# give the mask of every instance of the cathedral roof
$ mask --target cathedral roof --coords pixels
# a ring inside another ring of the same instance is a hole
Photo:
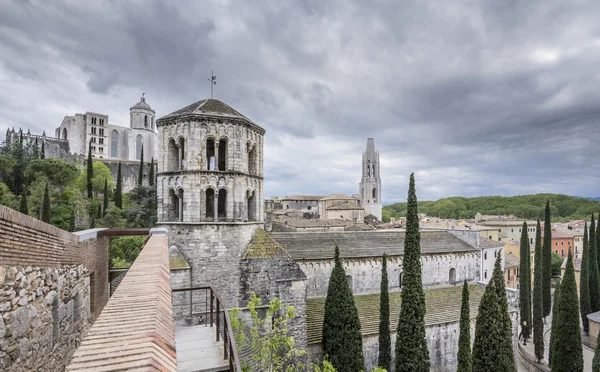
[[[386,253],[390,255],[404,255],[404,246],[405,232],[393,231],[388,231],[340,232],[275,232],[268,234],[289,253],[296,260],[308,260],[333,259],[335,246],[337,243],[340,249],[340,257],[345,258],[379,257]],[[445,231],[421,231],[421,254],[453,253],[469,251],[479,250],[455,236]]]
[[[426,326],[460,321],[462,284],[443,288],[424,289],[426,309],[424,321]],[[380,293],[373,294],[355,295],[354,298],[361,326],[361,332],[363,336],[379,334],[379,315]],[[306,327],[308,344],[318,343],[322,341],[322,334],[325,298],[308,298],[306,302]],[[469,288],[469,300],[470,316],[472,320],[477,317],[479,304],[485,290],[483,286],[471,284]],[[401,302],[401,291],[394,291],[389,293],[390,313],[390,329],[395,330],[398,322]],[[509,311],[515,310],[509,307]]]
[[[146,103],[144,93],[143,93],[139,102],[132,106],[130,109],[142,109],[154,112],[154,111],[149,104]]]
[[[202,114],[244,119],[250,121],[249,119],[230,106],[216,99],[204,99],[191,104],[185,107],[171,113],[160,119],[175,118],[181,116],[196,114],[202,115]]]

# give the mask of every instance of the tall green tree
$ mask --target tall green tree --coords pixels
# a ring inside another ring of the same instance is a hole
[[[592,362],[592,372],[600,372],[600,331],[597,338],[597,344],[595,350],[594,356]]]
[[[589,230],[588,249],[590,253],[590,260],[588,260],[589,278],[589,291],[591,312],[595,312],[600,310],[600,267],[597,263],[597,258],[600,254],[596,241],[596,237],[597,233],[594,218],[594,214],[592,213],[590,226]]]
[[[102,217],[105,217],[106,213],[108,209],[109,202],[108,185],[108,179],[105,179],[105,182],[103,194],[103,202]]]
[[[502,359],[504,371],[516,372],[513,349],[512,338],[512,321],[509,314],[507,297],[504,280],[504,272],[502,268],[502,257],[503,253],[500,249],[497,254],[492,279],[495,283],[494,285],[499,301],[502,324],[502,338],[498,340],[498,347],[502,355]]]
[[[470,319],[469,296],[469,290],[466,278],[463,285],[460,322],[460,330],[458,344],[458,353],[457,357],[458,361],[457,372],[471,372],[473,367],[470,336]]]
[[[552,311],[552,318],[550,339],[549,348],[549,357],[548,364],[550,367],[552,360],[552,356],[554,351],[555,343],[555,334],[554,330],[556,329],[556,321],[558,312],[557,310],[558,306],[557,305],[559,300],[560,294],[561,280],[559,279],[556,284],[554,293],[554,297]]]
[[[580,303],[580,309],[583,328],[585,334],[589,334],[589,325],[587,315],[591,313],[590,290],[590,277],[589,273],[590,261],[590,254],[588,238],[587,224],[585,224],[584,228],[583,249],[581,261],[580,278],[580,291],[579,295]]]
[[[32,153],[33,159],[38,159],[39,157],[39,146],[37,136],[36,138],[33,146]]]
[[[122,200],[122,176],[121,167],[121,163],[120,161],[118,165],[117,180],[116,187],[114,197],[115,206],[120,209],[122,210],[122,205],[123,207]]]
[[[535,249],[535,267],[534,278],[533,301],[533,333],[534,349],[535,355],[539,363],[543,359],[544,353],[544,342],[543,337],[544,333],[543,310],[543,299],[542,295],[543,287],[542,281],[543,271],[537,269],[542,267],[542,253],[540,239],[541,241],[541,230],[540,221],[538,218],[537,227]]]
[[[531,308],[531,285],[530,244],[527,223],[524,222],[521,230],[520,249],[520,264],[519,273],[520,277],[519,282],[520,283],[519,290],[520,316],[522,329],[525,342],[529,337],[529,331],[532,327]],[[526,327],[524,324],[526,321]]]
[[[495,280],[490,280],[481,299],[476,320],[475,338],[473,346],[473,372],[505,372],[505,357],[498,343],[503,337],[503,318],[500,307],[500,303],[495,286]]]
[[[26,183],[25,176],[25,172],[27,165],[27,161],[28,161],[23,143],[23,137],[22,130],[20,130],[19,135],[19,139],[11,144],[10,154],[15,162],[12,168],[11,178],[12,184],[12,190],[15,195],[19,196],[23,189],[23,187]]]
[[[395,360],[396,371],[429,371],[430,365],[429,353],[427,345],[424,318],[426,312],[425,303],[425,298],[422,285],[422,276],[420,258],[420,239],[418,209],[418,204],[415,189],[414,173],[411,173],[410,178],[407,203],[408,203],[404,247],[404,276],[401,307],[399,317],[395,350]]]
[[[543,298],[543,311],[544,317],[550,315],[551,309],[551,291],[552,269],[552,248],[551,244],[552,236],[550,203],[548,198],[546,205],[545,212],[543,246],[542,251],[543,252],[542,259],[543,272],[542,283],[543,290],[542,294]]]
[[[555,327],[552,328],[552,333],[556,332],[553,347],[551,366],[552,371],[557,372],[565,371],[574,372],[583,371],[583,358],[581,332],[580,332],[577,288],[575,278],[572,252],[569,251],[566,267],[560,290],[558,301],[557,317]]]
[[[599,232],[600,228],[600,224],[598,224],[595,229],[595,249],[596,267],[600,269],[600,254],[598,253],[600,250],[600,234]],[[598,222],[600,222],[600,213],[599,212],[598,217],[599,215]],[[600,282],[600,274],[598,274],[598,279]],[[599,299],[600,297],[600,292],[598,295]],[[599,304],[599,309],[597,310],[600,310],[600,306]]]
[[[389,371],[391,366],[391,348],[390,325],[388,281],[387,264],[387,255],[384,253],[382,261],[382,276],[380,288],[380,311],[379,334],[379,343],[378,366],[384,368]]]
[[[45,142],[43,139],[41,146],[40,159],[45,159]]]
[[[361,328],[356,305],[339,256],[339,248],[336,244],[334,260],[335,264],[330,277],[324,311],[323,328],[323,349],[333,366],[339,371],[358,372],[364,369]]]
[[[90,138],[88,155],[87,162],[87,179],[86,177],[87,183],[86,181],[87,189],[87,196],[90,200],[93,196],[93,191],[92,180],[94,175],[93,174],[92,148],[92,143]]]
[[[43,202],[41,212],[41,219],[43,222],[50,223],[51,217],[51,209],[49,193],[48,185],[46,182],[44,193]]]
[[[143,182],[144,166],[144,151],[143,144],[142,144],[140,157],[140,161],[138,177],[138,186],[142,186]]]
[[[152,186],[154,185],[155,178],[154,163],[153,158],[152,156],[151,160],[149,172],[149,185]]]
[[[69,222],[69,227],[68,231],[73,232],[74,232],[76,228],[75,223],[76,223],[76,219],[75,206],[72,206],[70,209]]]
[[[27,193],[27,189],[25,188],[22,193],[20,198],[20,202],[19,211],[22,213],[26,215],[28,215],[28,210]]]

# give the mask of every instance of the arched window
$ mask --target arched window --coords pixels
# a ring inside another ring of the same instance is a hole
[[[400,272],[399,275],[399,288],[402,288],[403,284],[403,272]]]
[[[213,219],[214,219],[214,202],[215,194],[214,189],[210,188],[208,188],[205,193],[206,207],[206,218]]]
[[[141,159],[142,148],[143,146],[143,136],[141,135],[137,135],[136,140],[136,159],[139,160]]]
[[[114,130],[111,133],[111,152],[110,156],[113,158],[117,158],[118,156],[118,149],[119,135],[118,131]]]
[[[179,149],[176,144],[174,138],[170,138],[168,143],[167,150],[167,171],[174,171],[178,169],[179,167]]]
[[[220,171],[224,171],[226,170],[227,150],[227,142],[224,138],[219,141],[218,156],[218,170]]]
[[[370,160],[367,165],[367,176],[370,177],[371,175],[371,171]]]
[[[256,201],[255,192],[250,193],[249,189],[247,192],[247,196],[248,216],[248,220],[251,221],[255,221],[256,219],[256,206],[255,199]]]
[[[372,193],[372,197],[374,200],[374,202],[377,202],[377,189],[375,188],[373,188]]]
[[[210,138],[207,141],[206,149],[207,153],[206,152],[207,166],[206,170],[215,170],[215,144],[214,139]]]
[[[178,196],[179,201],[178,202],[178,207],[179,209],[177,215],[178,217],[178,221],[182,222],[183,220],[183,216],[184,196],[184,191],[183,189],[179,189]]]
[[[151,120],[151,129],[154,130],[154,117],[152,117]]]
[[[450,284],[454,284],[456,281],[456,272],[455,268],[451,268],[449,272],[449,282]]]
[[[256,151],[257,153],[256,145],[252,146],[248,143],[248,173],[252,175],[256,175],[257,174],[256,159]]]
[[[148,118],[146,114],[144,117],[144,127],[147,128],[148,126]]]
[[[178,163],[179,169],[184,169],[186,164],[185,157],[185,141],[183,137],[180,137],[178,141],[178,145],[179,149],[178,154]]]
[[[218,198],[218,218],[227,218],[227,213],[226,209],[227,203],[227,190],[223,189],[219,189]]]
[[[62,138],[65,140],[69,139],[67,137],[67,129],[65,128],[63,128]]]
[[[168,214],[168,220],[171,221],[179,221],[180,219],[179,213],[180,209],[179,202],[179,198],[178,196],[173,189],[169,189],[169,198],[170,200]]]
[[[351,292],[353,292],[353,284],[352,277],[349,275],[346,276],[347,283]]]

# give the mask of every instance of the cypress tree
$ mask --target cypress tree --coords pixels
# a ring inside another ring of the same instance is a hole
[[[105,183],[103,193],[103,204],[102,217],[104,217],[108,208],[109,203],[108,194],[108,185],[106,177],[105,179]]]
[[[138,186],[142,186],[143,180],[143,171],[144,165],[143,158],[143,144],[142,144],[140,157],[140,161],[138,179]]]
[[[498,346],[497,346],[502,354],[502,359],[504,371],[516,372],[513,349],[512,338],[512,321],[508,312],[508,304],[504,280],[504,273],[501,267],[502,257],[503,251],[500,249],[497,254],[492,279],[495,283],[494,285],[499,301],[502,325],[502,338],[498,340]]]
[[[118,167],[116,186],[114,198],[115,206],[120,209],[122,210],[122,179],[121,166],[121,162],[119,162]]]
[[[41,150],[40,157],[41,159],[45,159],[45,142],[43,139],[41,146]]]
[[[589,284],[589,291],[591,312],[595,312],[600,310],[600,272],[597,262],[597,257],[599,256],[598,247],[596,244],[596,237],[597,233],[595,227],[594,214],[592,214],[589,231],[588,246],[588,250],[590,253],[590,260],[588,260]]]
[[[600,331],[597,340],[597,344],[595,350],[594,356],[592,362],[592,372],[600,372]]]
[[[583,249],[581,261],[580,278],[580,291],[579,295],[580,301],[580,310],[583,328],[585,334],[589,334],[589,325],[587,315],[591,313],[590,290],[590,278],[589,274],[590,260],[590,255],[588,239],[587,224],[585,224],[584,228]]]
[[[417,371],[428,372],[430,367],[429,354],[427,346],[424,321],[425,311],[425,298],[422,286],[422,278],[420,258],[420,240],[417,199],[415,191],[414,173],[411,173],[408,194],[406,227],[404,247],[404,259],[403,263],[404,273],[404,285],[402,289],[402,299],[399,317],[395,350],[395,371]]]
[[[330,277],[324,311],[323,328],[323,351],[337,371],[358,372],[364,369],[361,328],[357,310],[351,290],[347,281],[345,271],[339,257],[339,248],[336,244],[334,260],[335,264]]]
[[[92,143],[90,138],[87,165],[87,196],[90,200],[93,196],[92,191],[93,168],[92,159]]]
[[[48,185],[46,182],[45,188],[42,207],[41,214],[41,219],[43,222],[50,223],[51,216],[50,205],[50,201],[49,194]]]
[[[151,160],[149,172],[149,185],[152,186],[154,185],[155,174],[154,169],[154,165],[153,158],[152,156]]]
[[[473,346],[473,372],[505,372],[504,367],[503,354],[498,344],[498,340],[503,339],[503,318],[500,308],[500,304],[496,289],[494,280],[490,280],[481,299],[476,320],[475,338]]]
[[[554,295],[553,305],[552,312],[552,319],[550,339],[549,348],[549,357],[548,364],[550,367],[554,349],[554,345],[555,335],[554,331],[556,329],[557,309],[558,308],[557,304],[559,299],[560,293],[560,286],[561,280],[559,279],[556,284]]]
[[[75,229],[76,216],[75,211],[75,206],[72,206],[70,213],[69,220],[69,231],[74,233]]]
[[[519,276],[520,274],[519,286],[520,319],[525,343],[529,337],[529,331],[532,325],[531,310],[531,284],[530,247],[527,223],[524,221],[522,228],[520,243],[520,261]],[[523,326],[525,321],[528,326]]]
[[[572,252],[569,251],[566,268],[561,287],[557,305],[556,323],[552,331],[555,335],[553,348],[551,369],[554,371],[565,371],[574,372],[583,371],[583,359],[581,334],[579,324],[579,314],[577,289],[575,279]]]
[[[470,330],[470,319],[469,296],[469,290],[466,278],[463,285],[460,322],[460,329],[458,345],[458,356],[457,354],[458,363],[457,372],[471,372],[473,367],[472,355],[471,353]]]
[[[548,198],[546,205],[545,212],[544,228],[542,264],[543,268],[542,285],[543,290],[542,294],[543,300],[543,316],[545,317],[549,315],[551,311],[551,290],[552,268],[552,252],[551,241],[552,237],[551,222],[551,214],[549,200]]]
[[[540,243],[541,237],[541,228],[539,219],[537,220],[537,227],[535,249],[535,258],[534,256],[535,264],[534,280],[533,299],[533,331],[534,349],[537,360],[539,362],[543,359],[544,353],[544,342],[543,337],[544,333],[543,310],[543,301],[542,292],[543,288],[542,281],[543,271],[538,269],[542,267],[542,252]]]
[[[23,146],[23,136],[21,128],[19,134],[19,140],[16,141],[12,150],[12,155],[15,161],[15,164],[12,169],[13,190],[12,190],[15,195],[19,196],[23,189],[25,178],[25,172],[27,164],[25,153],[25,150]]]
[[[89,228],[91,229],[96,227],[96,223],[95,216],[91,216],[90,224]]]
[[[20,204],[19,211],[24,214],[27,215],[28,215],[28,209],[27,194],[27,190],[25,187],[20,198]]]
[[[596,230],[595,239],[596,237],[595,242],[597,267],[600,268],[600,260],[598,252],[600,249],[600,233],[597,232],[600,230],[600,225],[599,223],[596,227],[595,232]],[[598,215],[599,217],[598,221],[600,224],[600,212]],[[600,278],[600,275],[597,276]]]
[[[384,252],[382,263],[382,276],[380,290],[380,312],[379,335],[379,345],[378,366],[387,370],[390,371],[391,361],[391,349],[390,326],[389,303],[388,283],[387,264],[387,256]]]

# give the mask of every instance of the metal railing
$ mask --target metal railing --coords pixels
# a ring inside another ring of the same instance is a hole
[[[224,351],[223,359],[229,361],[229,371],[236,372],[241,372],[240,362],[234,336],[228,311],[224,303],[212,286],[203,286],[199,287],[194,287],[177,289],[173,289],[173,313],[176,321],[184,320],[187,325],[196,324],[203,324],[211,327],[216,326],[216,343],[223,339]],[[176,294],[189,294],[189,296],[176,296]]]

